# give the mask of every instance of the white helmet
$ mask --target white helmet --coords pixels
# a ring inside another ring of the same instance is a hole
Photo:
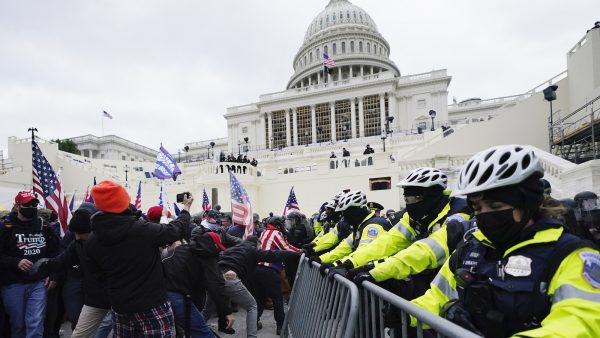
[[[335,211],[336,206],[336,202],[334,201],[327,201],[324,206],[326,210],[327,209],[334,209]]]
[[[367,203],[367,198],[365,194],[360,191],[350,191],[341,197],[335,210],[336,212],[340,212],[346,210],[350,207],[365,207]]]
[[[520,183],[529,177],[534,173],[539,173],[543,175],[544,171],[538,158],[531,147],[518,145],[502,145],[487,149],[473,156],[464,167],[460,171],[457,189],[452,192],[452,196],[459,195],[465,195],[484,191]]]
[[[436,185],[440,185],[443,189],[447,189],[448,176],[441,171],[437,169],[428,167],[423,167],[414,170],[409,173],[405,178],[396,185],[398,187],[405,187],[410,186],[427,188]]]

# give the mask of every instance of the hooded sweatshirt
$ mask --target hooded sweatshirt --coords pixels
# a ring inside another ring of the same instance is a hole
[[[159,248],[172,243],[180,239],[182,235],[182,230],[188,227],[191,219],[190,214],[183,209],[177,219],[167,224],[157,224],[148,222],[128,211],[121,214],[115,214],[100,212],[93,215],[91,220],[92,232],[87,242],[87,251],[89,255],[91,271],[106,275],[108,297],[114,311],[120,314],[133,313],[149,310],[166,302],[166,283],[160,257]]]
[[[172,256],[163,260],[163,266],[166,273],[167,285],[167,289],[173,292],[177,292],[184,295],[191,295],[193,299],[203,299],[206,291],[215,302],[219,318],[232,313],[228,304],[229,298],[225,291],[225,282],[218,265],[218,261],[220,250],[209,236],[199,236],[194,238],[190,244],[180,246],[176,248]]]
[[[2,268],[2,283],[5,285],[16,283],[30,283],[43,279],[38,275],[30,275],[26,272],[21,271],[18,267],[18,263],[23,259],[27,259],[33,263],[42,258],[54,257],[58,254],[59,240],[47,226],[43,226],[40,218],[36,217],[29,221],[23,221],[18,218],[16,212],[12,212],[7,219],[3,227],[0,231],[0,265]]]

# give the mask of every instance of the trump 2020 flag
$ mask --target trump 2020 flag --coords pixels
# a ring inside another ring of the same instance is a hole
[[[203,196],[202,207],[203,211],[210,211],[212,208],[208,197],[206,193],[205,189],[203,189]]]
[[[161,145],[160,150],[157,156],[156,167],[154,172],[154,176],[160,180],[171,179],[176,180],[177,176],[181,174],[181,170],[177,165],[174,159],[168,151]]]
[[[137,210],[141,210],[141,180],[138,185],[138,187],[136,197],[134,204],[134,205]]]
[[[245,228],[245,233],[242,239],[245,239],[249,236],[253,235],[254,229],[252,208],[249,196],[243,186],[239,182],[233,173],[230,172],[230,186],[232,213],[232,222],[236,224],[243,225]]]
[[[286,204],[284,208],[283,215],[284,216],[289,212],[293,210],[300,211],[300,210],[296,197],[294,190],[294,187],[292,187],[289,194]]]

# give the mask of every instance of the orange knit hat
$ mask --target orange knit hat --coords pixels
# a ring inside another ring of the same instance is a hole
[[[130,199],[128,192],[120,184],[107,180],[105,180],[91,188],[91,194],[94,200],[94,203],[97,209],[109,213],[122,213],[129,207]]]

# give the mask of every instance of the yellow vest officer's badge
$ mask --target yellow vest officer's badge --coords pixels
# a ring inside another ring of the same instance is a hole
[[[517,277],[522,277],[531,275],[532,270],[531,267],[532,259],[521,255],[515,256],[510,256],[504,270],[508,274]]]
[[[600,290],[600,256],[598,253],[586,251],[587,252],[581,252],[579,255],[583,262],[584,263],[583,274],[584,279],[593,287]]]

